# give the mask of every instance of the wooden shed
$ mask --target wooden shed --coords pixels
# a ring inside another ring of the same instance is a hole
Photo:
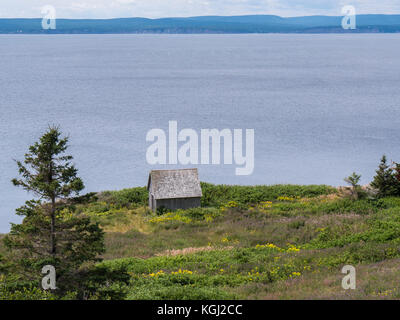
[[[200,207],[200,204],[202,193],[197,169],[180,169],[178,170],[152,170],[149,175],[147,188],[149,192],[149,207],[154,211],[161,207],[164,207],[171,210],[182,209],[186,209],[196,207]]]

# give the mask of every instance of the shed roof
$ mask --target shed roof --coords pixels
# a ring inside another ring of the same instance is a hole
[[[203,196],[198,175],[198,171],[195,167],[194,169],[163,170],[152,170],[149,175],[148,184],[147,188],[151,191],[156,199],[165,199],[180,198],[199,197]]]

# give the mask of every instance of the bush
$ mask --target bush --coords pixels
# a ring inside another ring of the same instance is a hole
[[[138,206],[147,205],[148,203],[148,192],[146,187],[136,187],[134,188],[125,189],[118,191],[105,191],[99,194],[99,199],[108,202],[121,206],[125,207],[133,204]]]
[[[166,214],[170,211],[169,209],[163,206],[159,207],[156,210],[156,214],[160,216]]]
[[[127,299],[138,300],[219,300],[236,299],[235,295],[224,291],[214,287],[205,287],[183,286],[179,284],[165,286],[162,284],[155,284],[150,282],[141,286],[135,286],[133,290],[128,295]]]
[[[57,297],[49,292],[44,291],[37,288],[25,288],[19,291],[12,291],[4,287],[0,287],[0,300],[55,300],[58,298]]]
[[[306,186],[300,185],[273,185],[269,186],[265,185],[256,186],[220,185],[215,185],[202,182],[201,184],[203,195],[201,202],[202,207],[218,207],[230,201],[234,201],[241,205],[259,203],[263,201],[271,201],[276,199],[281,196],[292,197],[314,197],[328,194],[337,193],[336,189],[332,187],[324,185],[310,185]]]
[[[267,201],[274,200],[281,196],[292,197],[315,197],[328,194],[337,193],[336,189],[332,187],[324,185],[310,185],[306,186],[298,185],[273,185],[269,186],[265,185],[255,186],[223,185],[217,185],[201,182],[203,195],[201,202],[201,207],[219,207],[231,201],[237,202],[239,206]],[[132,205],[137,206],[148,206],[148,192],[146,187],[136,187],[117,191],[104,191],[97,195],[99,201],[114,204],[121,207],[128,207]]]

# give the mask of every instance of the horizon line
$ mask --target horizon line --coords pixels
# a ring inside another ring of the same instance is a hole
[[[277,17],[285,19],[292,18],[318,17],[343,17],[343,15],[323,15],[323,14],[291,16],[282,16],[274,14],[242,14],[240,15],[206,15],[184,16],[169,16],[154,18],[140,16],[124,17],[100,18],[69,18],[57,17],[57,20],[107,20],[130,19],[145,19],[150,20],[173,19],[186,19],[204,17],[253,17],[260,16]],[[400,16],[400,13],[364,13],[362,14],[356,14],[356,16]],[[0,20],[21,20],[23,19],[28,20],[43,19],[43,17],[0,17]]]

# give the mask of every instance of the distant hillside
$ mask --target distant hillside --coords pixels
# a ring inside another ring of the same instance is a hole
[[[400,32],[400,15],[357,15],[357,30],[344,30],[341,26],[342,16],[314,16],[285,18],[271,15],[250,15],[248,16],[204,16],[185,18],[166,18],[158,19],[136,18],[106,19],[57,19],[57,30],[43,30],[41,26],[41,19],[0,19],[0,33],[10,34],[19,33],[33,34],[49,33],[56,34],[127,33],[335,33],[352,32],[356,33],[377,32],[389,33]]]

